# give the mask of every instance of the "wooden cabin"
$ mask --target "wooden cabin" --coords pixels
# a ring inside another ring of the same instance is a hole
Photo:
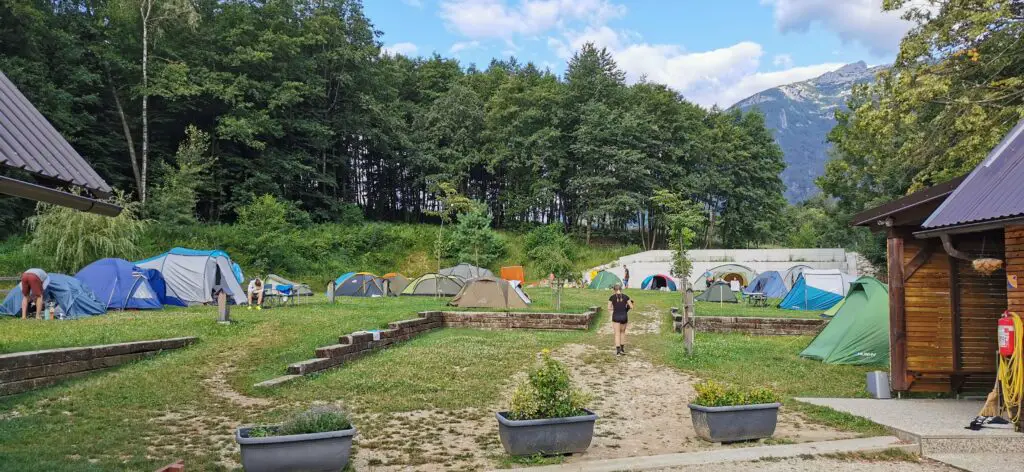
[[[1024,314],[1024,124],[1022,120],[975,170],[968,175],[918,192],[855,215],[851,224],[886,233],[890,314],[891,386],[896,392],[937,392],[941,393],[988,392],[994,386],[997,361],[997,321],[1006,309]],[[973,268],[972,261],[980,258],[992,258],[1004,261],[1003,269],[984,275]]]

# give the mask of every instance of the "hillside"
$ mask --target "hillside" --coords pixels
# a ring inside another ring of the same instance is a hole
[[[806,81],[784,85],[763,91],[736,103],[733,107],[746,111],[756,108],[764,114],[767,127],[771,129],[784,154],[787,167],[781,176],[787,189],[785,195],[790,202],[798,202],[806,199],[819,192],[813,181],[823,173],[830,146],[826,139],[828,133],[835,124],[834,113],[837,107],[845,107],[845,102],[855,84],[873,82],[875,74],[889,66],[868,67],[861,61]]]

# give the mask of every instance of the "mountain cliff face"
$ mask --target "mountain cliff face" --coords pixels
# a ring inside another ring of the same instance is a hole
[[[870,68],[862,61],[844,66],[839,69],[809,80],[785,85],[763,91],[736,103],[733,107],[746,111],[757,108],[764,114],[767,127],[771,129],[785,156],[787,167],[781,175],[786,188],[786,198],[791,202],[800,202],[820,192],[813,181],[823,173],[831,145],[825,139],[835,123],[834,113],[838,107],[844,107],[854,84],[873,82],[875,74],[889,66],[879,66]]]

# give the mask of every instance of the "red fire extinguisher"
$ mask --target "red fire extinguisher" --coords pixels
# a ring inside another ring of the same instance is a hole
[[[1011,357],[1014,353],[1015,330],[1013,318],[1009,316],[1009,312],[1007,310],[998,321],[998,343],[1000,356]]]

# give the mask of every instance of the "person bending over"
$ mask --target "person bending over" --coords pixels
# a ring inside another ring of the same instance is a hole
[[[44,270],[37,268],[31,268],[22,273],[21,278],[21,289],[22,295],[21,314],[22,319],[26,319],[30,298],[36,302],[36,319],[42,319],[42,312],[44,308],[44,291],[49,284],[48,275]]]
[[[256,298],[257,302],[255,306],[256,310],[262,310],[262,304],[264,293],[264,282],[259,278],[257,277],[250,281],[248,288],[248,309],[253,309],[253,299]]]
[[[628,322],[628,313],[634,306],[634,302],[626,295],[622,293],[622,286],[616,283],[613,287],[614,294],[609,298],[608,305],[608,309],[611,313],[614,333],[614,339],[616,351],[616,355],[625,355],[625,341],[626,329]]]

